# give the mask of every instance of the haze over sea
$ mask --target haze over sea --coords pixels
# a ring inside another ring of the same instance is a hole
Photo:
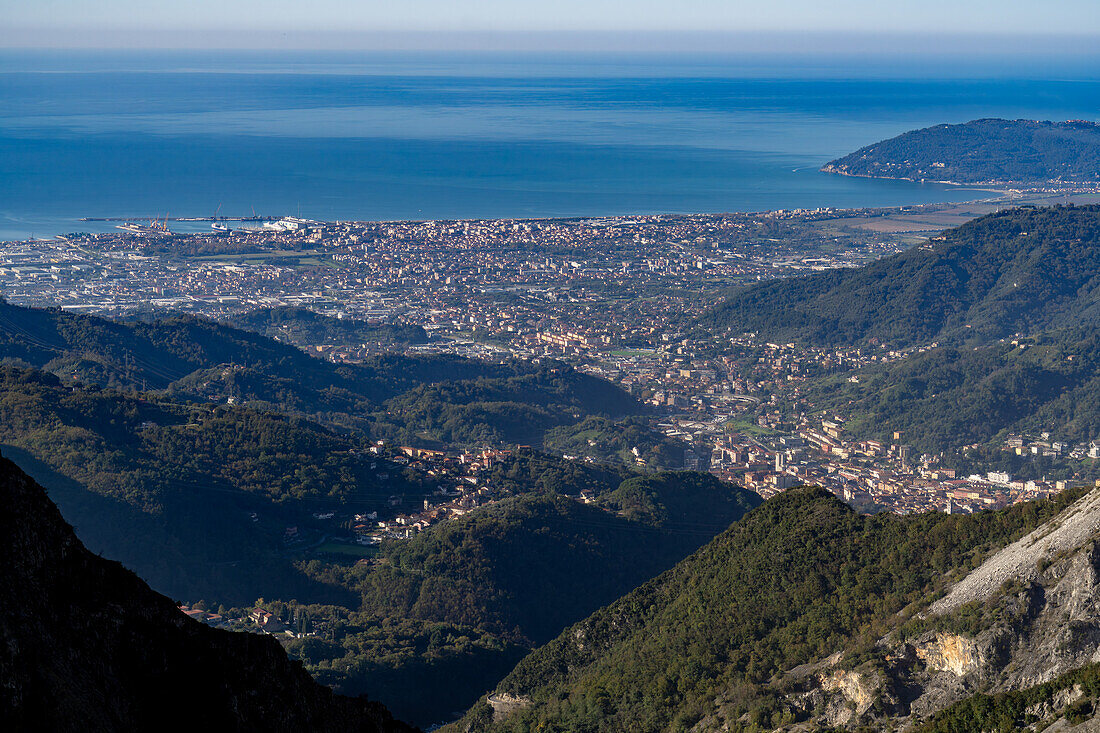
[[[587,216],[899,205],[978,198],[980,193],[941,185],[855,179],[821,174],[816,168],[836,156],[912,128],[978,118],[1095,119],[1100,105],[1100,61],[1075,59],[1024,68],[989,59],[881,60],[829,57],[589,55],[374,53],[0,51],[0,240],[111,229],[109,224],[79,222],[83,216],[190,216],[266,214],[328,219],[414,219]]]

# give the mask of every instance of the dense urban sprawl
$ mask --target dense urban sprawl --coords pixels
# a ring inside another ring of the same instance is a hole
[[[843,416],[779,410],[778,404],[797,404],[799,385],[806,380],[901,358],[911,353],[883,348],[835,349],[760,342],[753,333],[692,333],[687,324],[734,285],[832,268],[853,267],[916,244],[927,234],[856,225],[893,213],[921,215],[928,206],[898,210],[804,210],[745,214],[522,221],[320,222],[291,218],[190,234],[171,234],[165,225],[126,224],[117,231],[0,244],[0,288],[10,303],[124,317],[174,310],[220,319],[261,307],[300,306],[340,318],[421,325],[430,336],[426,344],[309,343],[313,354],[336,361],[357,361],[381,349],[399,348],[412,352],[440,351],[486,359],[555,357],[621,385],[651,407],[652,429],[685,444],[683,467],[707,470],[767,496],[796,484],[819,483],[856,506],[906,512],[934,509],[967,512],[1046,495],[1062,487],[1054,482],[1016,481],[1001,472],[959,477],[936,456],[915,454],[899,433],[891,444],[846,435]],[[474,459],[387,445],[386,453],[453,479],[434,504],[386,519],[355,517],[352,528],[362,544],[404,536],[492,499],[492,487],[478,486]],[[1006,448],[1064,455],[1095,455],[1097,448],[1021,439]],[[645,465],[636,449],[634,463]]]

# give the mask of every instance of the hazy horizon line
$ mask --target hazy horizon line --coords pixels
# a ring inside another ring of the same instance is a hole
[[[182,29],[115,27],[90,30],[35,27],[0,29],[0,50],[111,51],[140,50],[180,51],[197,50],[249,51],[286,50],[321,52],[422,51],[457,52],[662,54],[717,54],[804,55],[817,53],[936,56],[944,53],[967,56],[997,55],[1026,56],[1054,54],[1060,56],[1100,56],[1100,37],[1088,33],[936,32],[838,32],[783,30],[735,31],[709,30],[687,31],[634,30],[626,31],[581,30],[449,31],[415,31],[395,30],[357,31]]]

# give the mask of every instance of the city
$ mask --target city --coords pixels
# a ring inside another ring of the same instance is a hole
[[[689,322],[738,284],[858,265],[918,244],[961,213],[943,205],[894,209],[780,211],[757,214],[622,217],[601,219],[329,223],[290,217],[234,229],[222,224],[208,233],[172,234],[165,225],[123,225],[117,233],[83,234],[0,244],[0,285],[11,303],[137,319],[174,310],[220,320],[255,309],[302,307],[343,320],[421,326],[428,338],[418,343],[298,343],[317,357],[352,363],[379,351],[440,352],[491,360],[551,357],[618,384],[651,408],[647,428],[683,452],[671,465],[708,471],[767,497],[793,485],[816,484],[863,510],[970,512],[1050,495],[1066,487],[1067,481],[1015,480],[999,471],[960,475],[938,455],[916,454],[898,433],[890,443],[845,434],[843,414],[816,415],[800,398],[800,385],[812,379],[890,362],[924,349],[826,348],[762,342],[752,333],[691,332]],[[471,495],[462,480],[460,499],[419,512],[355,524],[362,543],[402,537],[491,499],[491,488],[480,487]],[[565,457],[592,462],[610,458],[595,438],[562,452]],[[648,463],[637,445],[610,457],[644,469]],[[404,446],[395,455],[436,470],[418,449]],[[1064,452],[1078,458],[1096,449],[1084,444]]]

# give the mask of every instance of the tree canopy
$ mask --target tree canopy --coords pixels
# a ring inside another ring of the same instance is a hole
[[[1097,322],[1100,288],[1100,206],[1021,207],[984,216],[942,234],[926,244],[854,269],[840,269],[752,285],[731,291],[725,299],[696,322],[700,330],[729,329],[738,332],[754,332],[768,341],[793,341],[833,346],[870,344],[903,347],[932,343],[986,341],[1019,333],[1034,334],[1051,328],[1068,327]]]
[[[825,165],[822,170],[849,175],[919,180],[950,181],[959,183],[1064,181],[1087,182],[1100,180],[1100,125],[1089,121],[1054,122],[1026,120],[980,119],[961,124],[942,124],[909,132],[865,147]]]

